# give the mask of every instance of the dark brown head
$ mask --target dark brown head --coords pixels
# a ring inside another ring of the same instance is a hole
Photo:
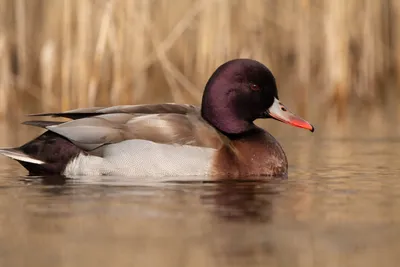
[[[272,118],[299,127],[313,131],[314,129],[312,125],[292,113],[279,101],[275,79],[270,70],[262,64],[254,60],[248,59],[236,59],[227,62],[220,66],[212,75],[206,85],[202,101],[202,117],[219,130],[226,134],[239,134],[244,133],[255,128],[253,121],[260,118]]]

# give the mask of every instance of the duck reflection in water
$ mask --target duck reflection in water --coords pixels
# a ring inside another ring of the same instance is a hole
[[[276,184],[281,180],[276,179],[268,182],[261,182],[257,181],[251,182],[232,182],[216,183],[214,188],[211,192],[206,192],[200,197],[205,205],[214,205],[214,211],[218,217],[224,220],[235,221],[242,221],[240,220],[250,221],[267,222],[271,220],[272,214],[272,201],[279,193],[279,189],[275,188]]]

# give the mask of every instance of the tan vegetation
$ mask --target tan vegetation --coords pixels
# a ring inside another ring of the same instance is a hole
[[[309,101],[318,106],[329,104],[343,115],[350,103],[376,103],[395,87],[395,78],[400,72],[400,4],[393,0],[353,0],[284,0],[107,0],[0,0],[0,113],[7,118],[16,113],[63,110],[85,106],[164,102],[169,101],[199,103],[204,84],[214,69],[226,60],[239,57],[249,57],[259,60],[269,66],[277,78],[281,94],[296,100],[297,106],[293,107],[300,113],[307,113]]]

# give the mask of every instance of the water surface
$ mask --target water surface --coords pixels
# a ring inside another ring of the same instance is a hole
[[[374,134],[363,131],[338,137],[324,132],[315,135],[286,128],[273,132],[283,145],[288,156],[290,168],[289,178],[285,180],[278,179],[266,182],[230,183],[182,183],[166,182],[158,183],[134,180],[124,180],[120,177],[92,177],[86,180],[68,180],[51,177],[25,177],[26,172],[17,164],[8,159],[0,158],[0,266],[172,266],[378,266],[397,266],[400,261],[400,191],[398,155],[400,140],[395,133]],[[0,142],[1,146],[20,144],[37,133],[21,130],[16,133],[8,129]]]

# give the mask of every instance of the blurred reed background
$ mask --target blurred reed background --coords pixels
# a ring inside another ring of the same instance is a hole
[[[165,102],[179,102],[200,103],[204,84],[215,68],[229,59],[240,57],[250,57],[268,65],[276,76],[281,97],[286,102],[292,102],[291,109],[302,115],[307,115],[312,109],[335,115],[340,118],[349,113],[349,107],[356,107],[356,113],[372,106],[384,106],[387,100],[399,98],[397,77],[400,72],[400,1],[394,0],[322,0],[144,0],[0,0],[0,113],[2,119],[11,120],[15,114],[45,111],[56,111],[88,106]]]

